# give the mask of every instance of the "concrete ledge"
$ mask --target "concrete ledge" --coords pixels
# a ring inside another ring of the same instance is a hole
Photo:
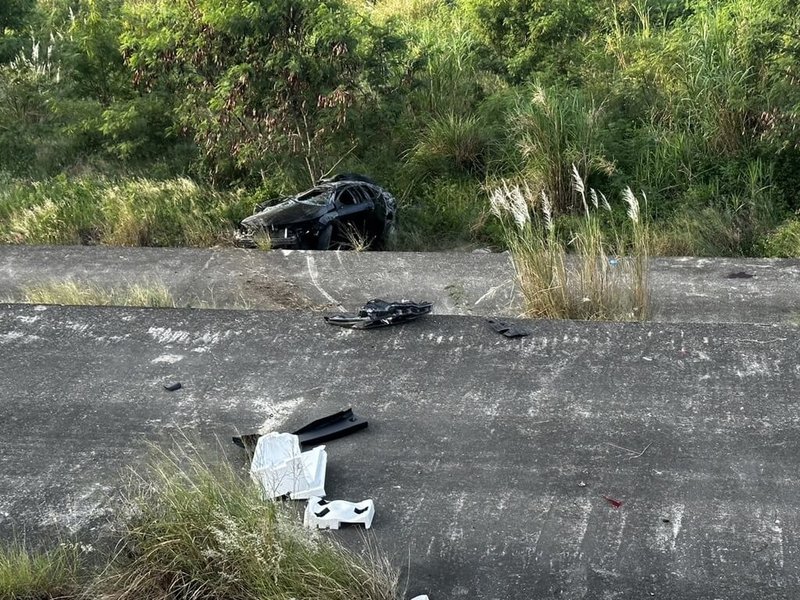
[[[232,249],[179,249],[41,246],[0,246],[0,299],[17,297],[22,287],[42,282],[67,279],[111,287],[157,282],[167,286],[180,305],[197,304],[218,308],[289,309],[329,309],[343,306],[351,311],[373,297],[434,301],[434,313],[465,315],[518,315],[522,309],[510,260],[507,254],[429,253],[386,253],[259,251]],[[673,259],[657,259],[650,263],[654,321],[675,322],[747,322],[760,323],[793,322],[800,319],[800,260]],[[744,271],[754,276],[748,279],[728,279],[729,274]]]
[[[800,595],[798,460],[800,453],[800,359],[796,327],[753,325],[604,324],[532,321],[533,336],[513,341],[493,333],[480,318],[434,316],[400,327],[364,332],[327,327],[318,315],[281,311],[267,312],[70,308],[0,306],[0,535],[23,531],[32,536],[59,527],[90,538],[101,525],[123,468],[142,464],[147,441],[161,443],[178,428],[212,444],[236,431],[264,426],[288,429],[349,405],[371,421],[368,430],[329,444],[328,494],[332,499],[376,499],[375,536],[400,565],[410,562],[410,592],[431,594],[431,598],[529,599],[534,598],[674,598],[779,599]],[[165,378],[182,380],[185,389],[170,394],[160,387]],[[358,530],[331,534],[358,544]],[[616,510],[603,496],[623,501]]]

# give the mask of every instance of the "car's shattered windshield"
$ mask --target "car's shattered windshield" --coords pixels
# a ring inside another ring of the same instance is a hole
[[[317,189],[313,189],[295,198],[295,202],[302,202],[308,204],[321,206],[327,204],[329,198],[331,194],[331,190],[323,189],[324,190]]]

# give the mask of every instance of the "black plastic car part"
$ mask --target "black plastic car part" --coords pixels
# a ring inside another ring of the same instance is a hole
[[[418,303],[409,301],[389,302],[379,299],[369,300],[356,314],[342,314],[326,316],[325,320],[328,324],[359,329],[370,329],[408,322],[431,313],[433,304],[429,302],[422,302]]]
[[[353,413],[352,408],[347,409],[314,421],[291,433],[298,435],[301,445],[312,444],[318,444],[350,434],[367,427],[369,422],[359,417]]]
[[[351,408],[346,409],[311,422],[292,433],[298,436],[301,445],[317,445],[341,437],[345,436],[368,427],[368,421],[354,414]],[[261,434],[246,434],[241,436],[236,436],[232,438],[233,443],[251,453],[254,451]]]
[[[531,332],[527,329],[501,320],[491,319],[485,319],[489,325],[494,331],[503,335],[509,338],[514,338],[528,336]]]

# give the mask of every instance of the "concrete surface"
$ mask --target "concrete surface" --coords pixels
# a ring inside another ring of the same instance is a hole
[[[68,279],[117,288],[139,283],[161,283],[169,288],[179,304],[224,308],[276,309],[280,308],[325,309],[341,306],[352,311],[372,297],[404,298],[433,301],[435,314],[518,315],[521,311],[521,297],[515,288],[513,270],[507,254],[440,253],[264,252],[237,249],[213,250],[96,247],[0,246],[0,299],[20,298],[21,288],[43,282]],[[790,322],[800,319],[800,260],[755,260],[670,258],[653,260],[651,272],[653,320],[667,322]],[[728,279],[729,274],[743,271],[754,276],[748,279]]]
[[[23,530],[30,536],[57,526],[91,539],[104,517],[124,467],[142,464],[148,440],[162,443],[176,428],[211,445],[235,432],[259,427],[288,429],[349,405],[371,422],[366,431],[329,443],[328,498],[376,501],[374,535],[397,565],[409,565],[409,595],[428,592],[433,600],[464,598],[487,600],[574,599],[788,599],[800,596],[800,485],[797,468],[800,451],[800,360],[796,327],[774,325],[592,324],[573,322],[530,322],[534,334],[512,341],[493,333],[479,317],[431,316],[403,326],[365,332],[330,327],[317,315],[283,311],[261,312],[4,306],[0,315],[0,535]],[[331,536],[358,544],[358,530],[330,532]],[[185,388],[171,394],[161,389],[162,381],[179,379]],[[616,510],[603,496],[624,502]]]
[[[435,301],[435,311],[445,314],[495,314],[515,311],[513,274],[507,256],[496,254],[365,253],[345,252],[281,251],[268,252],[242,249],[200,249],[30,246],[0,246],[0,298],[17,298],[23,287],[45,282],[69,279],[118,289],[138,283],[159,283],[171,290],[179,305],[198,304],[213,308],[296,309],[328,309],[342,306],[352,311],[373,297],[402,298]]]

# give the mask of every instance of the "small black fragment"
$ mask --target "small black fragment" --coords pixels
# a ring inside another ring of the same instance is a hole
[[[494,331],[503,335],[509,338],[514,338],[527,336],[531,333],[528,329],[500,320],[489,318],[485,320]]]
[[[670,519],[666,518],[662,518],[662,522],[665,523],[670,523]]]
[[[179,382],[172,382],[163,385],[164,389],[168,391],[174,391],[178,390],[182,388],[182,384]]]
[[[740,271],[738,272],[732,272],[727,275],[726,278],[731,279],[746,279],[753,278],[755,275],[748,273],[744,271]]]
[[[246,435],[232,437],[233,443],[242,448],[248,451],[248,453],[253,454],[255,450],[258,440],[261,436],[260,434],[244,434]]]

